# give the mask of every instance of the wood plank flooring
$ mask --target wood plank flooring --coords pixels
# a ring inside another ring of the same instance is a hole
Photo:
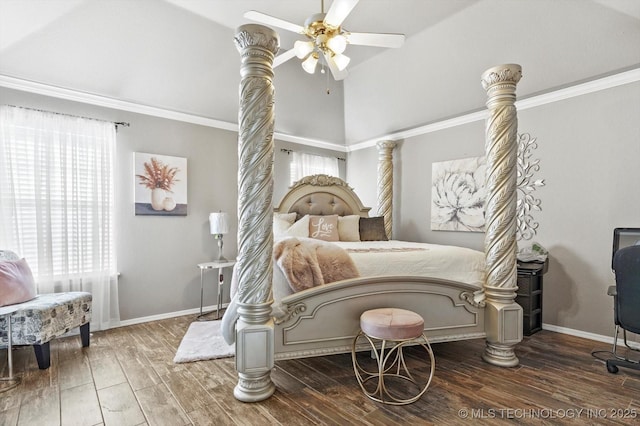
[[[39,371],[31,346],[14,349],[14,371],[23,381],[17,388],[0,394],[0,425],[118,425],[312,425],[467,424],[472,421],[481,424],[640,424],[640,372],[621,368],[617,375],[609,374],[604,365],[590,356],[593,349],[610,349],[606,344],[543,330],[526,339],[516,348],[521,364],[515,368],[499,368],[481,361],[484,340],[433,344],[437,371],[427,393],[416,403],[406,406],[388,406],[372,402],[363,395],[353,375],[350,354],[277,362],[272,377],[277,387],[275,394],[266,401],[248,404],[237,401],[232,394],[237,381],[233,358],[182,364],[173,364],[175,352],[188,326],[196,317],[191,315],[93,333],[90,347],[82,349],[79,336],[53,340],[51,344],[51,368]],[[413,348],[407,351],[408,363],[414,366],[416,375],[425,377],[429,369],[420,362],[421,353]],[[6,350],[0,350],[0,374],[7,376]]]

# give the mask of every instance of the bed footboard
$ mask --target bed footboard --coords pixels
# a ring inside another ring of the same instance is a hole
[[[358,332],[360,315],[366,310],[387,307],[406,309],[419,313],[425,320],[425,333],[431,342],[451,341],[485,337],[484,312],[481,290],[471,285],[446,280],[422,277],[373,277],[342,281],[300,292],[285,298],[282,303],[287,315],[276,320],[274,349],[276,359],[289,359],[350,352],[353,340]]]

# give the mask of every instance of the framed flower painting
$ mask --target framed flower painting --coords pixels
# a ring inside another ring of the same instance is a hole
[[[187,216],[187,158],[144,153],[134,153],[134,172],[135,186],[134,190],[135,208],[135,215]]]
[[[485,187],[486,157],[475,157],[471,158],[432,163],[432,194],[431,217],[431,230],[439,230],[481,232],[485,231],[485,204],[486,192]]]

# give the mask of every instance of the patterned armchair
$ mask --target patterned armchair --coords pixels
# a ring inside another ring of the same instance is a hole
[[[89,346],[90,334],[89,323],[91,319],[92,295],[87,292],[66,292],[64,293],[40,294],[31,300],[13,305],[19,309],[10,316],[12,332],[12,345],[33,345],[39,368],[46,369],[50,366],[50,354],[49,341],[64,334],[79,326],[83,348]],[[4,316],[0,320],[0,348],[8,347],[8,337],[6,320]],[[17,262],[20,258],[14,252],[0,250],[0,262]]]

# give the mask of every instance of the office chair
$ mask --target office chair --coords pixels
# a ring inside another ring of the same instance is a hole
[[[619,371],[618,366],[640,370],[640,361],[632,360],[625,356],[617,355],[617,341],[620,327],[623,331],[624,343],[629,350],[640,351],[628,346],[626,331],[636,334],[640,334],[640,245],[632,245],[615,251],[613,258],[613,268],[615,272],[616,285],[609,287],[608,294],[614,296],[614,313],[615,331],[612,351],[614,358],[606,360],[607,371],[614,374]]]

